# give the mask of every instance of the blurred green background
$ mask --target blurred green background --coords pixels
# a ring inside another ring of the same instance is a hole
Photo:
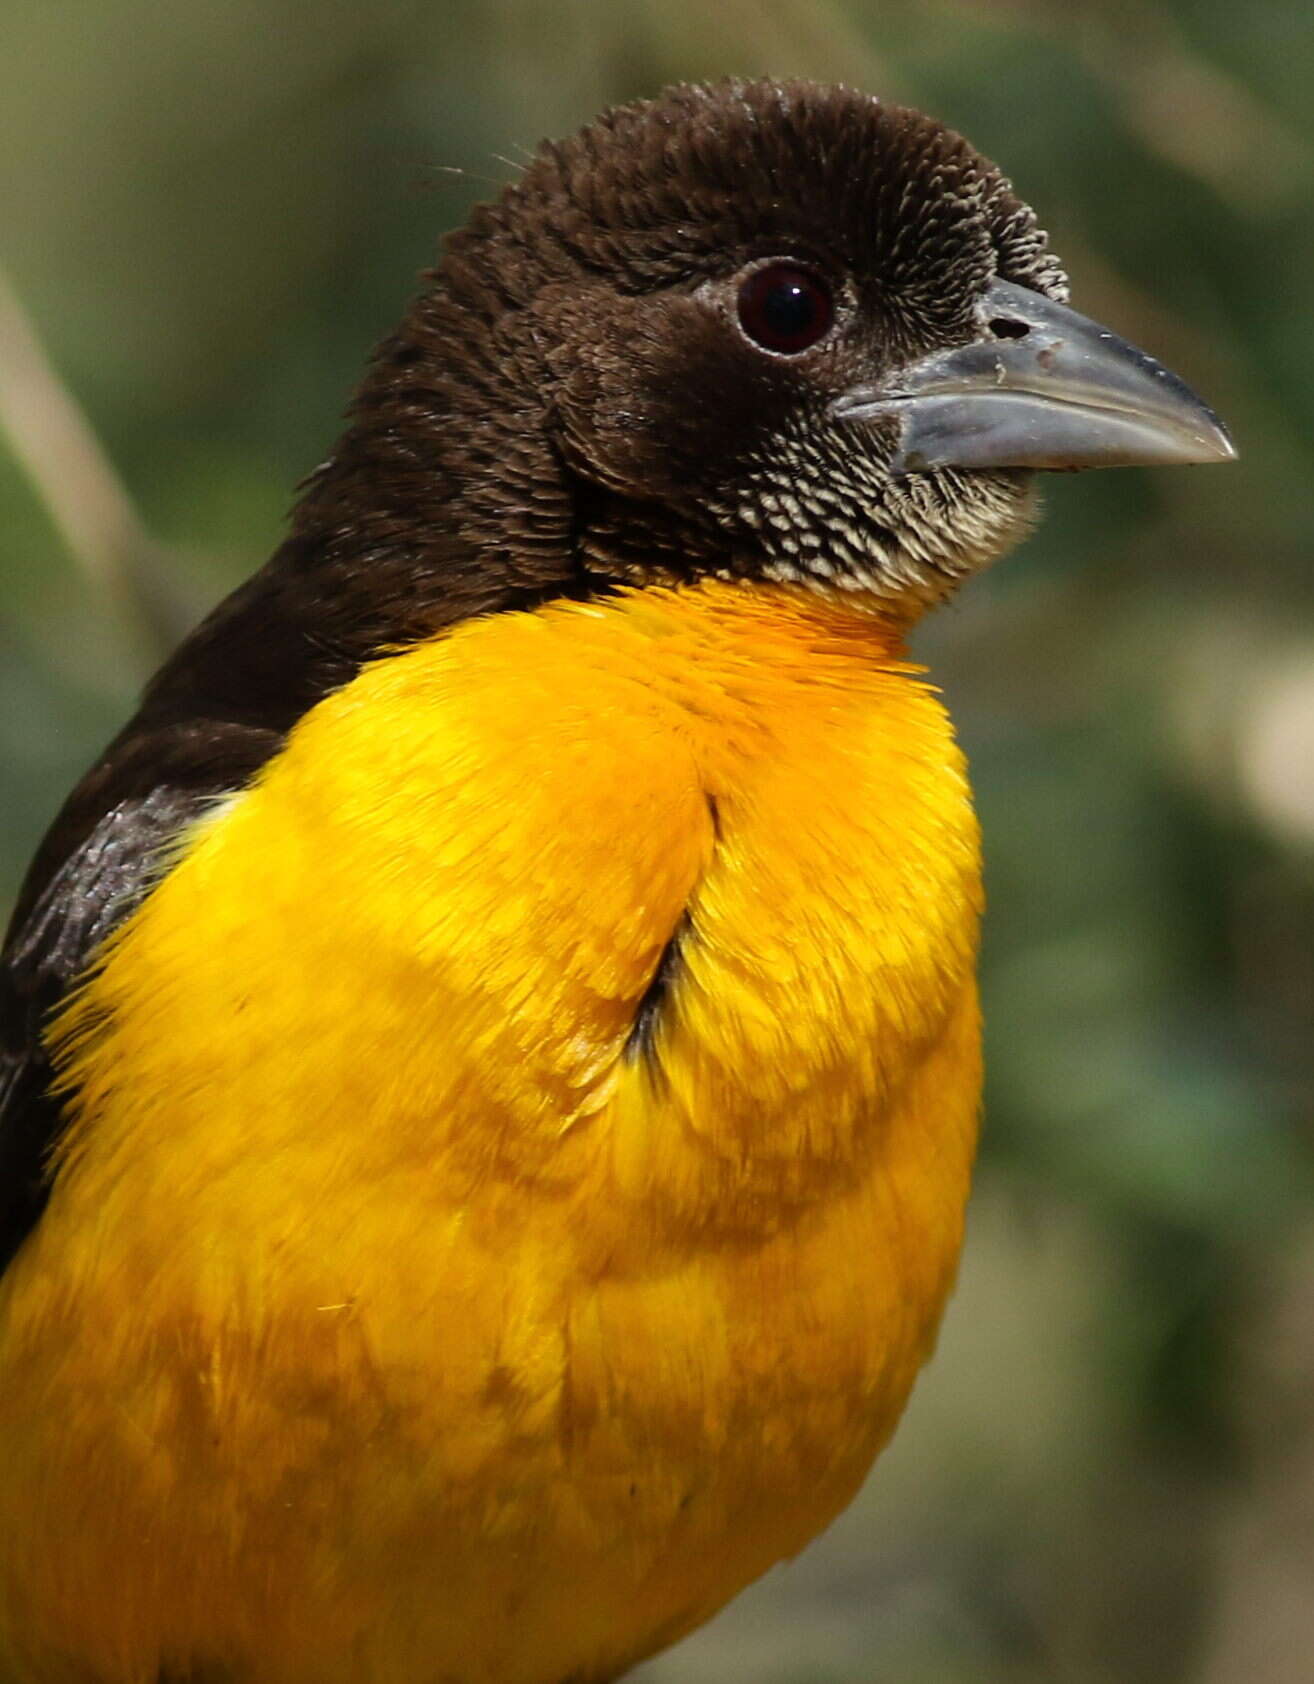
[[[853,1510],[814,1548],[648,1671],[649,1684],[1307,1684],[1314,1675],[1314,1165],[1314,287],[1314,15],[1307,1],[1037,4],[958,0],[589,0],[350,4],[313,0],[6,0],[0,90],[0,254],[12,291],[0,297],[0,898],[7,897],[62,794],[119,720],[158,649],[274,548],[295,481],[323,455],[368,349],[399,313],[439,234],[513,173],[525,147],[673,79],[765,72],[846,80],[937,113],[1004,164],[1068,261],[1077,305],[1157,352],[1209,396],[1235,429],[1243,459],[1235,468],[1054,478],[1041,533],[919,634],[970,749],[987,838],[990,908],[983,965],[990,1067],[985,1151],[961,1286],[902,1433]]]

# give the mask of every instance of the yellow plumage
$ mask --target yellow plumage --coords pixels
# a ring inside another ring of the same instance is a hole
[[[903,655],[895,625],[849,597],[707,582],[476,620],[371,667],[308,714],[258,780],[197,825],[56,1026],[73,1115],[50,1208],[0,1287],[0,1650],[42,1684],[96,1675],[154,1684],[161,1660],[274,1684],[383,1684],[451,1676],[472,1684],[603,1678],[701,1620],[770,1563],[796,1550],[845,1504],[893,1426],[931,1341],[958,1253],[979,1102],[979,1040],[973,968],[979,897],[978,832],[945,712]],[[680,949],[647,1046],[626,1048],[637,1008],[673,935]]]

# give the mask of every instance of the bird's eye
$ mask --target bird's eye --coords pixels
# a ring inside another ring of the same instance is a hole
[[[771,263],[753,271],[741,285],[738,296],[738,318],[743,331],[754,343],[771,352],[788,355],[798,354],[816,344],[829,331],[834,319],[834,303],[830,289],[818,275],[795,264]]]

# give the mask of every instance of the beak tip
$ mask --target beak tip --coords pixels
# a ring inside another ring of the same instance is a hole
[[[1183,458],[1184,463],[1206,465],[1232,462],[1239,458],[1239,453],[1228,429],[1221,420],[1210,411],[1207,430],[1202,430],[1196,435],[1195,446],[1190,455]]]
[[[1213,464],[1237,460],[1238,451],[1223,421],[1179,376],[1099,324],[1015,283],[995,280],[984,295],[984,305],[1020,330],[999,338],[986,320],[976,340],[928,355],[895,371],[884,384],[852,388],[832,406],[837,419],[860,421],[883,415],[899,419],[899,444],[894,473],[924,472],[939,467],[1065,469]]]

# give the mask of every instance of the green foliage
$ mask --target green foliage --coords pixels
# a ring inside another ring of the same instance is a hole
[[[919,635],[971,751],[988,845],[991,905],[983,967],[991,1058],[985,1160],[961,1293],[903,1432],[864,1497],[824,1542],[650,1672],[670,1683],[1113,1684],[1304,1684],[1314,1649],[1309,1522],[1293,1524],[1292,1489],[1310,1490],[1314,1299],[1308,1288],[1314,1065],[1314,503],[1313,30],[1304,0],[1153,0],[1142,7],[972,0],[735,0],[717,8],[670,0],[355,5],[46,0],[8,9],[0,142],[14,166],[0,189],[5,262],[61,380],[83,406],[162,552],[146,566],[156,622],[187,620],[269,553],[296,480],[320,459],[369,345],[387,329],[444,230],[511,173],[526,146],[674,77],[767,71],[845,79],[934,110],[1003,161],[1068,260],[1077,304],[1176,365],[1233,422],[1243,459],[1235,468],[1056,479],[1040,534]],[[124,610],[85,578],[17,461],[0,452],[0,877],[8,894],[65,789],[123,715],[135,676]]]

